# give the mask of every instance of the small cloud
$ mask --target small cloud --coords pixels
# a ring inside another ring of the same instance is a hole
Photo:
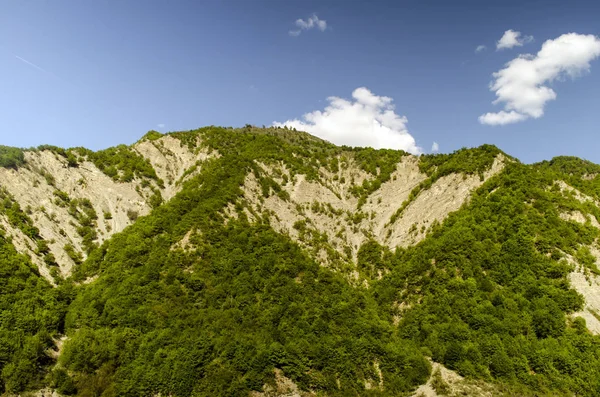
[[[539,118],[543,116],[546,102],[557,99],[557,93],[547,84],[557,81],[562,81],[567,76],[573,79],[590,70],[590,62],[600,57],[600,38],[593,35],[585,35],[574,33],[562,34],[556,39],[547,40],[536,55],[527,54],[518,56],[506,64],[504,68],[493,74],[494,80],[490,85],[490,90],[494,92],[497,97],[493,104],[504,103],[504,110],[496,113],[487,113],[480,116],[478,121],[482,124],[493,125],[503,125],[523,121],[529,118]]]
[[[478,45],[475,50],[476,53],[479,53],[485,51],[487,48],[487,46],[483,45]]]
[[[289,31],[289,35],[295,37],[299,36],[303,30],[310,30],[315,28],[321,31],[325,31],[327,28],[327,21],[319,19],[315,13],[307,19],[308,20],[298,19],[295,22],[295,24],[298,29]]]
[[[439,152],[439,145],[438,143],[434,141],[432,145],[431,150],[432,153],[436,153]]]
[[[534,36],[522,36],[521,32],[510,30],[505,31],[503,35],[500,40],[496,44],[496,50],[498,51],[504,49],[510,49],[514,47],[519,47],[531,42],[534,40]]]
[[[156,125],[158,126],[157,127],[161,129],[165,127],[165,124],[161,123]]]
[[[486,113],[480,116],[478,119],[481,124],[494,125],[503,125],[510,124],[518,122],[523,121],[528,117],[524,115],[515,111],[505,112],[507,111],[501,111],[496,113]]]
[[[399,149],[415,154],[422,154],[422,149],[416,145],[415,139],[408,131],[406,125],[408,121],[405,116],[401,116],[396,113],[392,98],[383,96],[377,96],[365,87],[360,87],[353,91],[351,100],[333,96],[328,98],[329,105],[323,110],[316,110],[303,115],[301,120],[295,119],[284,122],[273,122],[274,126],[293,128],[307,132],[338,145],[358,146],[365,147]]]

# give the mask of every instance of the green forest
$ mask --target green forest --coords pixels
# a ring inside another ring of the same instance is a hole
[[[372,178],[352,190],[360,205],[387,180],[406,153],[399,151],[338,147],[304,133],[283,129],[246,127],[240,129],[213,127],[169,134],[195,151],[199,138],[206,149],[220,154],[202,164],[201,171],[185,181],[181,192],[99,246],[89,243],[89,255],[68,278],[50,285],[27,256],[17,253],[10,235],[0,230],[0,392],[12,394],[49,387],[64,395],[93,396],[245,396],[275,382],[274,369],[279,369],[302,389],[323,396],[408,396],[432,374],[429,358],[470,379],[498,385],[510,395],[551,396],[561,395],[600,396],[600,337],[590,334],[583,318],[569,316],[583,307],[583,297],[569,286],[568,275],[574,268],[563,258],[569,254],[594,273],[600,272],[584,247],[596,244],[600,231],[591,225],[564,220],[560,212],[576,210],[600,220],[600,207],[560,191],[554,181],[561,180],[600,201],[600,166],[576,158],[562,157],[532,165],[523,164],[489,145],[448,154],[420,156],[419,168],[428,177],[412,191],[407,202],[399,202],[392,223],[408,204],[440,178],[451,173],[482,176],[500,153],[508,160],[503,171],[484,182],[465,205],[431,229],[425,239],[412,247],[389,249],[372,240],[360,246],[357,263],[347,263],[347,268],[358,268],[364,283],[351,283],[345,271],[327,267],[289,236],[275,231],[266,212],[251,222],[244,214],[244,179],[250,172],[258,176],[265,197],[275,193],[286,199],[281,186],[258,169],[257,162],[268,164],[284,163],[292,176],[302,174],[309,180],[324,178],[319,169],[338,170],[340,157],[352,158]],[[163,185],[150,163],[124,145],[97,153],[81,148],[63,150],[73,168],[86,159],[117,181],[126,182],[138,177]],[[0,214],[33,239],[40,239],[26,212],[5,192],[0,191]],[[0,166],[13,170],[27,165],[22,150],[0,146]],[[49,353],[63,335],[67,337],[58,360]],[[222,210],[231,204],[241,216],[226,220]],[[176,245],[187,233],[193,248],[185,250]],[[156,140],[163,136],[154,130],[142,139]],[[365,380],[385,386],[367,390]]]

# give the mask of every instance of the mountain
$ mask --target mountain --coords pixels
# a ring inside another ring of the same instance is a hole
[[[0,367],[3,393],[14,394],[31,391],[87,396],[238,396],[313,395],[317,396],[478,395],[598,395],[600,391],[600,245],[600,165],[565,156],[527,166],[490,144],[449,154],[413,156],[401,151],[338,147],[307,134],[286,129],[246,127],[241,129],[211,127],[163,135],[153,130],[132,146],[123,145],[97,152],[81,148],[64,149],[50,146],[24,150],[0,146]]]

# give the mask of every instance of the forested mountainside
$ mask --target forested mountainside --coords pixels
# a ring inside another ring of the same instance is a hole
[[[25,150],[0,146],[0,390],[8,395],[30,392],[88,396],[373,396],[478,394],[483,395],[600,395],[600,243],[600,166],[576,158],[564,157],[528,166],[489,145],[445,155],[412,156],[400,151],[338,147],[301,132],[248,126],[242,129],[211,127],[162,135],[151,130],[138,143],[95,152],[82,148],[64,149],[48,146]]]

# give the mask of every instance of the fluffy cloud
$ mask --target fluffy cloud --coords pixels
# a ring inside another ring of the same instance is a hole
[[[163,128],[165,127],[165,124],[161,123],[156,125],[158,126],[157,127],[162,129]]]
[[[317,110],[303,115],[302,120],[289,120],[283,123],[274,121],[273,126],[285,126],[310,133],[338,145],[359,146],[368,146],[378,149],[383,148],[400,149],[415,154],[422,153],[422,149],[416,145],[415,139],[408,131],[406,125],[408,121],[406,117],[396,114],[392,98],[376,95],[366,88],[362,87],[354,90],[352,94],[353,100],[349,100],[337,97],[328,97],[329,104],[323,111]]]
[[[521,32],[511,30],[507,30],[503,35],[496,45],[496,50],[509,49],[515,47],[519,47],[521,46],[534,40],[533,36],[521,36]]]
[[[480,116],[478,119],[481,124],[494,125],[502,125],[514,123],[526,120],[527,116],[517,112],[513,111],[508,112],[504,111],[502,111],[495,113],[486,113]]]
[[[436,153],[439,152],[439,145],[438,143],[434,141],[432,145],[431,150],[432,153]]]
[[[487,48],[487,46],[483,45],[478,45],[475,50],[476,53],[478,53],[486,50]]]
[[[289,31],[290,35],[295,37],[300,35],[303,30],[309,30],[315,28],[319,29],[321,31],[325,31],[327,27],[326,21],[318,18],[316,14],[314,14],[306,20],[299,19],[294,22],[298,29]]]
[[[494,80],[490,85],[490,90],[495,92],[497,98],[492,104],[504,103],[504,110],[497,113],[487,113],[479,117],[480,124],[500,125],[518,122],[530,118],[540,118],[544,113],[544,106],[548,101],[556,99],[557,95],[554,90],[545,84],[568,77],[575,78],[590,69],[590,62],[600,56],[600,38],[593,35],[584,35],[573,33],[569,33],[552,40],[547,40],[536,55],[521,55],[507,63],[503,69],[493,74]]]

